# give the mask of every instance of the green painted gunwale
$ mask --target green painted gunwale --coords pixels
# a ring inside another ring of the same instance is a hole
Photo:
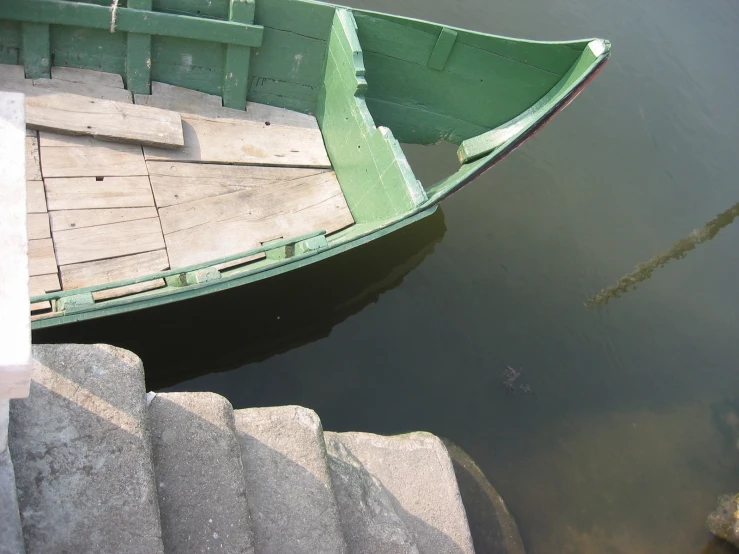
[[[221,279],[183,287],[173,286],[89,305],[69,303],[63,314],[33,321],[34,329],[126,312],[216,292],[280,274],[362,245],[433,213],[439,202],[476,178],[526,140],[573,99],[604,65],[610,53],[610,43],[597,39],[557,42],[511,39],[403,17],[306,0],[119,0],[122,15],[115,33],[107,29],[109,0],[88,0],[84,3],[53,0],[6,0],[0,3],[0,63],[23,64],[28,77],[48,76],[51,64],[120,73],[129,89],[147,92],[151,79],[223,96],[225,106],[241,107],[244,99],[317,115],[335,169],[356,221],[355,225],[330,236],[315,250],[307,249],[305,237],[286,238],[282,244],[298,242],[297,255],[287,258],[279,253],[240,268],[224,271]],[[415,190],[415,179],[396,141],[425,144],[446,140],[460,145],[460,159],[468,159],[456,173],[425,189]],[[365,165],[384,163],[401,167],[396,177],[384,183],[385,170],[378,165],[377,175],[363,182],[351,171],[349,159]],[[330,146],[345,136],[366,145],[373,156],[360,159]],[[354,204],[379,178],[383,194],[372,196],[370,206]],[[343,98],[355,98],[343,108],[356,116],[346,127],[336,115]],[[328,75],[332,55],[335,69],[346,63],[355,70]],[[68,297],[81,290],[46,295],[32,299]],[[337,37],[345,42],[340,46],[328,46]],[[145,14],[150,5],[154,11],[153,22]],[[390,129],[380,136],[375,126]],[[344,36],[337,29],[337,20],[342,23]]]

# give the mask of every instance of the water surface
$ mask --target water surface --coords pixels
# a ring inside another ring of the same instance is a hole
[[[326,429],[395,433],[424,429],[453,440],[472,455],[504,497],[516,517],[530,553],[699,553],[710,539],[703,523],[718,494],[739,491],[739,432],[730,415],[739,408],[738,226],[729,225],[684,257],[658,269],[636,289],[600,308],[585,307],[586,299],[738,202],[739,88],[739,4],[730,0],[687,1],[459,0],[353,0],[350,5],[427,19],[487,32],[537,39],[608,38],[614,43],[610,64],[570,107],[517,152],[445,204],[433,218],[349,254],[251,288],[177,305],[168,312],[153,310],[107,322],[36,334],[35,340],[102,339],[134,349],[145,360],[150,388],[177,390],[210,390],[226,395],[236,407],[297,403],[317,410]],[[453,150],[406,147],[414,168],[424,183],[456,169]],[[502,387],[505,366],[523,367],[518,383],[529,385],[532,393]]]

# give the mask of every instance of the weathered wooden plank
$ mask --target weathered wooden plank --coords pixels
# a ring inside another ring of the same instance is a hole
[[[207,119],[182,117],[185,144],[183,148],[169,151],[164,149],[146,146],[144,152],[147,160],[171,160],[222,163],[269,165],[282,165],[312,167],[331,167],[320,130],[290,127],[249,121],[225,120],[214,121]]]
[[[247,119],[252,121],[263,122],[291,127],[296,127],[319,130],[318,123],[314,115],[300,113],[292,110],[255,102],[248,102],[246,109]],[[229,114],[225,114],[221,117],[233,117]]]
[[[47,293],[61,290],[61,286],[59,281],[59,277],[57,273],[53,273],[53,274],[41,275],[30,277],[29,282],[30,297],[41,295]],[[48,301],[42,301],[44,302],[32,303],[30,307],[31,311],[34,312],[51,309],[51,303]]]
[[[131,104],[132,102],[132,95],[130,91],[120,88],[90,83],[77,82],[55,79],[57,78],[47,79],[33,79],[33,88],[27,91],[27,94],[34,96],[61,93],[67,93],[81,96]]]
[[[32,314],[30,318],[32,322],[60,315],[60,312],[44,312],[46,313],[42,313]]]
[[[203,92],[160,82],[152,81],[151,93],[153,96],[169,98],[179,101],[186,102],[192,102],[194,106],[207,106],[217,108],[222,108],[222,98],[217,95],[208,94]]]
[[[316,175],[289,181],[275,182],[266,187],[227,194],[207,199],[175,205],[160,209],[160,216],[172,267],[180,267],[239,252],[256,246],[265,241],[278,237],[289,237],[324,229],[328,234],[350,225],[353,221],[335,176],[331,171]]]
[[[151,52],[152,39],[150,34],[128,33],[127,37],[126,60],[126,78],[127,88],[134,93],[148,94],[150,89],[151,79],[151,67],[152,63]],[[143,10],[152,10],[153,5],[152,0],[128,0],[128,7]]]
[[[243,110],[245,107],[248,84],[249,68],[251,53],[251,48],[237,45],[229,44],[226,48],[223,81],[223,103],[225,107]],[[255,6],[254,0],[229,0],[229,21],[252,24],[254,20]]]
[[[92,137],[64,135],[42,132],[39,137],[41,156],[43,160],[42,167],[43,174],[46,178],[61,177],[82,177],[89,176],[96,177],[101,176],[105,177],[147,175],[147,170],[140,145],[122,144],[100,141]]]
[[[158,250],[165,247],[158,218],[152,218],[70,230],[53,232],[53,238],[58,261],[60,266],[104,259]]]
[[[255,47],[261,45],[263,30],[261,26],[241,24],[236,22],[224,21],[119,7],[116,14],[115,27],[116,31],[170,36]],[[21,3],[0,3],[0,19],[29,22],[46,23],[52,21],[58,25],[67,25],[109,30],[111,25],[111,12],[109,7],[85,3],[68,2],[61,0],[25,0]]]
[[[92,293],[93,299],[97,302],[111,299],[138,293],[157,289],[166,286],[166,283],[164,279],[155,279],[155,280],[139,283],[132,285],[99,291]]]
[[[23,61],[25,69],[25,76],[30,79],[32,78],[49,77],[49,72],[51,64],[50,31],[48,20],[39,22],[24,22],[22,25],[23,57]]]
[[[39,275],[34,276],[29,279],[30,296],[38,296],[47,293],[61,290],[61,286],[59,280],[59,276],[56,272],[51,274]]]
[[[440,33],[438,39],[430,56],[428,62],[428,66],[433,69],[440,71],[444,69],[445,66],[457,39],[457,32],[444,26]]]
[[[47,207],[44,186],[43,182],[39,180],[40,181],[27,181],[26,183],[27,213],[31,214],[34,213],[47,213]]]
[[[63,288],[66,290],[99,284],[107,283],[150,274],[169,269],[169,263],[166,251],[161,249],[143,253],[89,262],[61,266],[60,271]]]
[[[221,97],[153,81],[152,86],[152,95],[136,95],[135,100],[137,104],[156,107],[179,112],[184,116],[192,117],[197,116],[213,119],[234,119],[251,121],[312,129],[319,129],[318,124],[314,116],[278,107],[252,102],[246,102],[246,111],[221,107]]]
[[[220,271],[223,271],[237,267],[248,263],[266,258],[266,253],[257,254],[243,258],[238,259],[233,261],[215,265],[214,268]]]
[[[35,137],[29,137],[27,136],[25,140],[26,144],[26,181],[38,181],[42,179],[39,152],[38,139]]]
[[[28,240],[29,269],[29,275],[32,276],[48,274],[57,272],[57,267],[54,246],[51,239],[47,238],[48,239]]]
[[[31,303],[30,307],[31,313],[49,310],[51,309],[51,301],[43,301],[41,302]]]
[[[160,209],[169,206],[249,189],[269,186],[276,181],[288,181],[307,177],[331,170],[326,169],[206,164],[200,164],[173,162],[149,161],[147,165],[156,203]]]
[[[23,66],[0,65],[0,90],[20,92],[32,97],[63,93],[75,94],[82,96],[132,104],[131,93],[125,89],[97,84],[45,78],[24,79],[22,74]],[[91,70],[90,73],[98,73]],[[20,70],[20,79],[18,70]]]
[[[91,177],[71,178],[47,178],[45,182],[48,209],[52,211],[59,210],[75,210],[103,208],[128,208],[154,206],[154,200],[148,177],[142,176],[133,176],[131,177],[105,177],[100,179]]]
[[[27,216],[27,230],[29,240],[33,240],[49,238],[51,237],[49,222],[49,215],[46,213],[29,213]]]
[[[51,77],[52,79],[78,83],[123,89],[124,88],[123,79],[119,74],[93,70],[59,66],[55,66],[51,68]],[[129,0],[129,5],[134,1]]]
[[[117,142],[153,145],[166,148],[174,148],[183,145],[182,127],[179,114],[169,111],[156,108],[128,104],[64,93],[26,97],[26,123],[30,128],[76,135],[88,135]]]
[[[117,208],[99,209],[79,209],[55,211],[49,213],[51,228],[52,232],[123,222],[158,217],[156,207],[150,207]]]

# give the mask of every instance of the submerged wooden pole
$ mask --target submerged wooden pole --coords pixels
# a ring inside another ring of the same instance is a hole
[[[611,299],[619,297],[633,288],[639,283],[649,279],[657,268],[664,266],[671,260],[677,260],[683,258],[700,244],[709,240],[716,236],[723,228],[732,223],[739,214],[739,202],[727,210],[721,213],[702,227],[694,230],[687,236],[675,242],[668,251],[656,254],[646,262],[637,265],[635,270],[619,279],[616,284],[605,288],[588,300],[585,305],[589,307],[607,304]]]

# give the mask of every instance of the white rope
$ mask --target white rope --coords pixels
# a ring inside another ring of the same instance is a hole
[[[115,32],[118,6],[118,1],[120,0],[113,0],[111,6],[111,20],[110,31],[111,33]]]

